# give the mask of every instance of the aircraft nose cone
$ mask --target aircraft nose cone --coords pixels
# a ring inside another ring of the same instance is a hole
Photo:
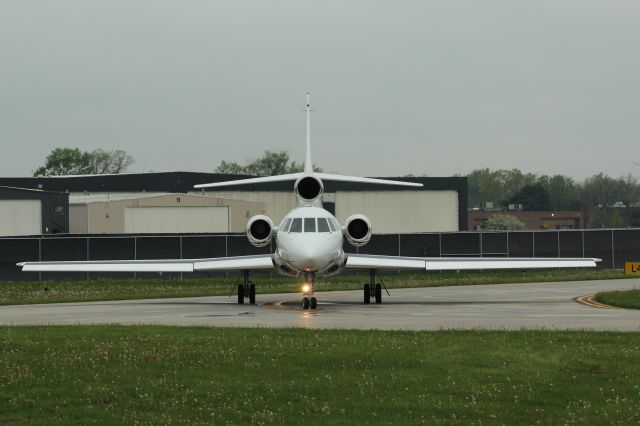
[[[319,258],[319,254],[317,250],[313,247],[306,247],[301,251],[299,259],[300,259],[300,263],[303,265],[303,269],[308,270],[316,270],[318,265]]]

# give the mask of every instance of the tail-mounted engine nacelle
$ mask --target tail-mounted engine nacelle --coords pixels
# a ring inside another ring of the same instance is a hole
[[[372,231],[371,223],[367,217],[361,214],[356,214],[349,217],[345,222],[344,233],[347,240],[352,245],[357,247],[362,246],[368,243],[371,237]]]
[[[272,220],[268,216],[262,215],[255,215],[247,222],[247,238],[252,245],[256,247],[263,247],[269,244],[274,234],[274,228]]]
[[[312,201],[318,199],[322,194],[324,189],[322,181],[318,178],[313,176],[302,176],[296,181],[294,186],[294,190],[297,196],[304,201]]]

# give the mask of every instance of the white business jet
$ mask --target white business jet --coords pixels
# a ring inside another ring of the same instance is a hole
[[[346,176],[314,172],[311,158],[309,93],[307,96],[306,158],[303,172],[275,176],[252,178],[223,182],[195,185],[196,189],[227,187],[233,185],[256,184],[281,181],[293,181],[297,202],[296,207],[283,218],[279,225],[275,226],[269,217],[262,215],[253,216],[248,222],[246,233],[251,244],[257,247],[264,247],[274,240],[276,248],[274,253],[261,255],[201,259],[39,262],[29,262],[17,263],[25,271],[136,272],[243,271],[244,284],[238,284],[238,303],[242,304],[247,297],[251,305],[255,303],[255,285],[248,279],[251,271],[275,271],[282,274],[304,277],[302,305],[304,309],[317,309],[317,300],[314,293],[317,276],[336,274],[349,269],[369,270],[369,283],[364,285],[364,304],[369,303],[372,298],[379,304],[382,300],[382,285],[376,282],[376,271],[380,269],[433,271],[440,270],[470,270],[581,267],[595,267],[599,259],[587,258],[449,258],[445,257],[429,258],[352,254],[343,252],[343,239],[355,246],[365,245],[371,239],[372,227],[368,218],[360,214],[351,215],[342,226],[332,214],[322,208],[323,181],[353,182],[412,187],[422,187],[419,183]]]

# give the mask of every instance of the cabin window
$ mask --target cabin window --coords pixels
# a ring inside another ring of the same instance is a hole
[[[283,232],[287,232],[291,223],[292,219],[290,218],[288,218],[284,223],[284,225],[282,225],[282,230]]]
[[[294,218],[291,223],[291,228],[290,226],[289,232],[295,232],[297,233],[302,232],[302,219],[300,218]]]
[[[330,230],[328,222],[326,218],[319,218],[317,219],[318,225],[318,232],[330,232]]]
[[[304,232],[316,232],[316,219],[314,218],[304,218]]]

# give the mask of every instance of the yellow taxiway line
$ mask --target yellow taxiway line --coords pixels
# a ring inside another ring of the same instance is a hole
[[[599,302],[595,299],[595,295],[583,295],[585,296],[580,296],[575,299],[576,302],[592,307],[604,309],[624,310],[625,309],[605,304]]]

